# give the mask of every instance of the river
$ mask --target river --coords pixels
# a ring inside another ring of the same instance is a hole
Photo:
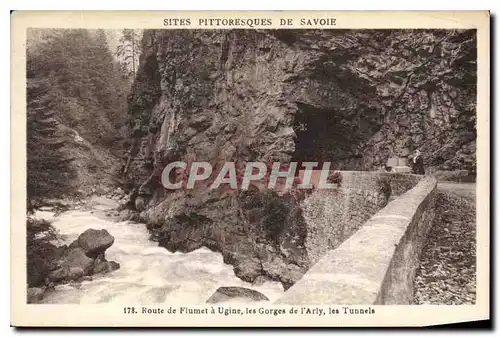
[[[65,212],[55,216],[53,212],[46,210],[37,212],[34,216],[51,220],[61,237],[59,244],[69,244],[87,229],[107,229],[109,233],[115,237],[115,242],[106,252],[106,259],[120,263],[121,268],[111,273],[93,276],[93,280],[56,286],[56,291],[48,294],[41,303],[89,304],[94,303],[150,304],[159,303],[204,304],[219,286],[240,286],[256,290],[267,296],[272,302],[284,293],[281,283],[271,281],[254,286],[235,277],[232,266],[224,263],[221,253],[213,252],[206,248],[201,248],[189,253],[172,253],[149,239],[149,233],[145,224],[116,220],[106,216],[106,212],[115,208],[119,205],[113,200],[94,196],[85,206]]]

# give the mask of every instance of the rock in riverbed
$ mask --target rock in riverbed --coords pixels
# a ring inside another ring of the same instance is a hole
[[[74,241],[69,246],[53,247],[50,256],[43,256],[42,260],[47,259],[54,262],[43,264],[44,268],[40,273],[39,281],[35,284],[32,282],[27,294],[28,298],[28,303],[37,303],[43,298],[45,291],[44,284],[56,284],[72,282],[77,282],[88,279],[91,275],[110,272],[120,268],[120,264],[114,261],[107,261],[105,257],[105,252],[114,242],[114,237],[105,229],[99,230],[89,229],[84,232]]]
[[[79,248],[71,248],[71,245],[66,253],[60,261],[61,267],[66,268],[81,268],[86,275],[91,272],[94,260],[86,255],[83,249]]]
[[[219,287],[216,291],[205,303],[216,303],[225,302],[229,300],[238,298],[239,299],[243,299],[253,301],[270,301],[267,297],[258,291],[242,287]]]
[[[72,246],[76,244],[77,245],[82,248],[87,256],[94,258],[100,254],[105,252],[114,242],[114,238],[106,229],[98,230],[92,229],[88,229],[80,235],[76,241],[71,244]]]
[[[96,259],[94,263],[94,268],[93,272],[94,274],[111,272],[120,268],[120,264],[114,261],[109,261]]]

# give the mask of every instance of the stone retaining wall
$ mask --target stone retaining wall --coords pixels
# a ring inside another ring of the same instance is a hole
[[[395,199],[369,219],[363,226],[335,249],[328,250],[311,269],[281,297],[275,303],[284,304],[407,304],[411,301],[414,277],[423,243],[433,220],[436,180],[431,177],[424,177],[417,185]],[[418,176],[401,177],[401,175],[394,175],[389,178],[392,194],[396,195],[414,182],[418,181]],[[352,179],[353,184],[357,181],[362,181],[362,179]]]
[[[372,216],[382,208],[393,198],[397,197],[417,184],[421,177],[416,175],[375,172],[349,171],[340,171],[342,180],[340,188],[331,190],[317,190],[307,197],[301,204],[302,211],[307,225],[307,238],[305,244],[311,265],[316,262],[329,251],[336,248],[352,235]]]

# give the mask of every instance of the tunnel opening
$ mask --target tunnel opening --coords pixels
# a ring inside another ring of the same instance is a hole
[[[317,168],[320,170],[325,162],[331,162],[330,170],[353,169],[358,169],[361,161],[361,156],[356,155],[355,150],[359,142],[358,138],[353,129],[353,123],[346,118],[346,114],[333,110],[319,108],[305,103],[297,102],[298,110],[295,116],[293,127],[296,135],[295,142],[295,150],[292,156],[292,161],[297,162],[298,167],[302,167],[302,162],[318,162]]]

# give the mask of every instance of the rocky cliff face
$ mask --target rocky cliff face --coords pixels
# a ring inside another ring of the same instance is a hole
[[[410,158],[410,153],[416,149],[421,149],[428,173],[440,170],[465,170],[475,177],[476,167],[476,94],[477,68],[476,34],[475,30],[405,30],[388,32],[382,47],[386,49],[380,54],[380,49],[375,50],[378,56],[373,55],[358,59],[354,66],[377,88],[377,99],[384,120],[380,129],[363,147],[362,154],[365,167],[369,168],[386,163],[387,158],[394,156]]]
[[[132,151],[132,161],[127,171],[146,175],[155,170],[142,164],[148,161],[155,168],[177,158],[203,160],[214,163],[232,159],[242,162],[249,160],[296,160],[322,159],[356,169],[360,156],[356,149],[379,129],[380,125],[371,125],[365,120],[378,119],[377,112],[366,96],[375,89],[360,85],[359,80],[339,68],[344,61],[337,63],[335,59],[345,57],[335,42],[344,40],[342,33],[310,31],[300,32],[276,31],[237,31],[148,31],[144,38],[144,53],[141,58],[141,67],[134,88],[130,109],[135,123],[134,134],[138,140]]]
[[[133,141],[125,171],[132,190],[132,202],[147,222],[160,244],[171,250],[190,251],[203,245],[222,252],[227,262],[232,263],[238,276],[251,282],[263,275],[280,280],[288,287],[296,281],[308,267],[310,262],[304,249],[307,230],[300,205],[305,195],[289,194],[280,197],[273,191],[262,192],[254,189],[241,193],[224,189],[208,190],[200,186],[192,190],[168,191],[160,184],[162,169],[171,161],[207,161],[216,167],[233,160],[240,169],[249,161],[300,161],[332,162],[335,169],[362,169],[374,168],[384,163],[390,154],[405,156],[417,146],[432,149],[433,158],[427,158],[436,166],[453,162],[459,147],[468,161],[475,137],[474,128],[464,131],[459,142],[449,148],[443,148],[443,137],[457,137],[455,129],[462,126],[450,119],[444,127],[433,111],[443,111],[434,91],[427,91],[411,81],[420,68],[427,68],[417,60],[396,63],[387,51],[394,38],[391,31],[362,32],[334,30],[313,31],[193,30],[151,30],[144,33],[140,66],[129,102],[133,128]],[[415,105],[405,113],[400,104],[418,97],[432,97],[427,106]],[[401,68],[407,69],[407,81],[395,77],[403,76]],[[437,43],[442,38],[439,34],[427,44]],[[388,70],[384,71],[374,60],[384,63]],[[418,93],[409,93],[408,88]]]

